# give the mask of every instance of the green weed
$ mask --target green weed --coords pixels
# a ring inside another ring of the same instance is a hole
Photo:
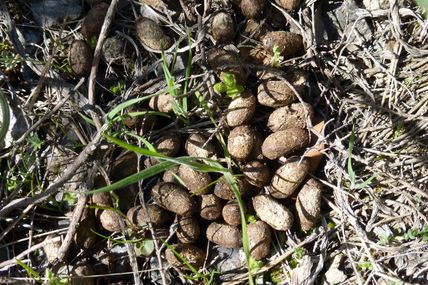
[[[122,80],[118,80],[117,83],[109,87],[109,91],[115,95],[121,95],[125,90],[125,82]]]
[[[9,51],[8,51],[5,50],[0,52],[0,66],[6,71],[15,71],[24,60],[17,54],[15,54]]]
[[[243,86],[236,83],[235,76],[231,73],[225,72],[222,81],[215,84],[214,84],[213,88],[215,92],[219,94],[226,93],[226,95],[232,99],[233,99],[240,95],[244,90]]]
[[[175,78],[172,74],[170,70],[163,51],[162,52],[162,66],[169,95],[173,96],[173,111],[177,116],[179,118],[185,122],[188,122],[188,105],[186,96],[180,97],[182,91],[181,89],[181,85],[175,82]],[[186,70],[186,77],[184,87],[184,94],[186,93],[188,86],[188,81],[190,76],[191,68],[191,59],[192,55],[190,50],[189,58],[190,59],[187,65]],[[176,50],[171,65],[174,66],[177,54]]]
[[[428,242],[428,226],[425,226],[424,228],[420,230],[416,229],[410,229],[405,233],[403,237],[405,241],[413,240],[419,238],[423,240],[421,241]]]
[[[271,65],[272,67],[281,68],[281,62],[285,59],[283,58],[285,57],[281,56],[281,52],[278,46],[276,45],[274,45],[273,48],[273,56],[271,60]]]
[[[373,264],[369,261],[365,260],[363,261],[362,261],[357,264],[358,268],[362,271],[369,271],[373,270]]]
[[[402,135],[405,131],[406,129],[403,121],[399,121],[395,127],[394,128],[393,134],[393,138],[396,139]]]

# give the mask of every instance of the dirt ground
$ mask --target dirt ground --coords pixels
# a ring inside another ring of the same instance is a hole
[[[54,0],[6,1],[0,3],[0,284],[392,284],[428,284],[428,23],[422,7],[409,0],[278,0],[274,1],[254,0]]]

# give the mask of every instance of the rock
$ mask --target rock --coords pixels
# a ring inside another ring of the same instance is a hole
[[[109,6],[107,3],[99,3],[91,8],[85,18],[82,24],[81,29],[81,33],[85,38],[89,39],[93,37],[98,37],[99,35],[107,13]]]
[[[323,285],[327,285],[340,284],[346,280],[347,278],[346,274],[341,270],[339,268],[342,260],[344,256],[343,254],[337,254],[333,259],[328,269],[324,275]]]
[[[40,0],[36,1],[32,1],[30,6],[33,16],[37,23],[44,27],[49,27],[59,25],[63,23],[68,21],[75,20],[79,17],[82,12],[81,0]]]
[[[211,27],[213,38],[219,43],[223,43],[232,41],[235,35],[235,27],[233,19],[231,15],[225,12],[221,11],[214,15],[213,19],[212,20]]]
[[[355,40],[355,33],[358,33],[361,38],[366,42],[371,40],[373,36],[373,32],[365,18],[360,19],[358,15],[354,12],[360,8],[354,0],[346,0],[344,1],[337,1],[325,2],[316,9],[315,16],[315,31],[316,41],[318,44],[336,40],[347,40],[349,42],[353,42]],[[343,34],[344,39],[341,38]]]
[[[221,272],[223,273],[218,276],[221,280],[227,280],[232,276],[230,275],[236,274],[236,270],[237,270],[245,266],[245,256],[242,249],[243,248],[235,249],[226,248],[219,246],[212,248],[211,256],[215,257],[212,263],[220,273]],[[230,274],[226,273],[230,272]]]
[[[71,272],[71,275],[75,277],[71,279],[71,285],[90,285],[95,284],[95,279],[90,277],[86,278],[85,276],[91,275],[95,274],[93,268],[88,264],[84,263],[79,265],[74,266]]]
[[[150,19],[141,17],[136,20],[135,25],[137,36],[141,43],[147,47],[155,51],[159,51],[170,48],[173,42],[171,38],[164,33],[162,29],[157,23]]]
[[[115,63],[120,64],[125,64],[129,59],[130,50],[130,46],[128,45],[126,40],[118,35],[114,35],[114,36],[107,38],[104,43],[102,49],[102,55],[104,60],[109,64]]]
[[[57,257],[58,251],[61,245],[61,243],[60,241],[57,241],[48,243],[44,246],[43,245],[43,250],[49,263],[50,263],[54,262]],[[53,238],[55,236],[51,235],[48,235],[45,240],[49,240]]]
[[[78,76],[89,76],[91,71],[93,55],[92,50],[86,42],[82,40],[74,40],[70,46],[69,55],[69,63],[73,72]]]

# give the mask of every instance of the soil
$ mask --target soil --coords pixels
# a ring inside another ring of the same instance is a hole
[[[138,0],[65,0],[5,1],[0,4],[0,284],[391,284],[427,284],[428,272],[428,23],[422,7],[408,0],[386,2],[381,0],[308,1],[288,0],[266,1]]]

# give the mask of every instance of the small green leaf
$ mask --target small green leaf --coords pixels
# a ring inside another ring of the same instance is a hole
[[[402,135],[405,131],[406,129],[403,121],[399,121],[395,127],[394,130],[393,135],[394,139],[396,139]]]
[[[246,219],[247,217],[246,221],[247,219],[247,223],[249,223],[253,224],[257,222],[257,219],[255,215],[247,214]]]
[[[410,229],[404,234],[404,238],[406,241],[415,239],[418,235],[418,233],[419,233],[417,229]]]
[[[223,81],[226,85],[228,87],[232,87],[236,85],[236,81],[234,75],[231,73],[225,72],[227,73],[224,73]]]
[[[363,271],[369,271],[373,270],[373,266],[371,262],[369,261],[363,261],[358,263],[358,267]]]
[[[223,82],[219,82],[219,83],[214,84],[213,88],[215,92],[219,94],[223,93],[227,91],[227,86]]]
[[[302,248],[298,247],[297,246],[294,250],[294,254],[297,259],[302,259],[304,255],[304,252]]]
[[[258,261],[251,257],[249,259],[249,271],[251,272],[255,272],[262,268],[263,267],[263,263],[262,261]]]
[[[155,249],[154,245],[154,241],[150,239],[147,239],[140,242],[136,243],[136,254],[139,256],[149,256],[153,253]]]

